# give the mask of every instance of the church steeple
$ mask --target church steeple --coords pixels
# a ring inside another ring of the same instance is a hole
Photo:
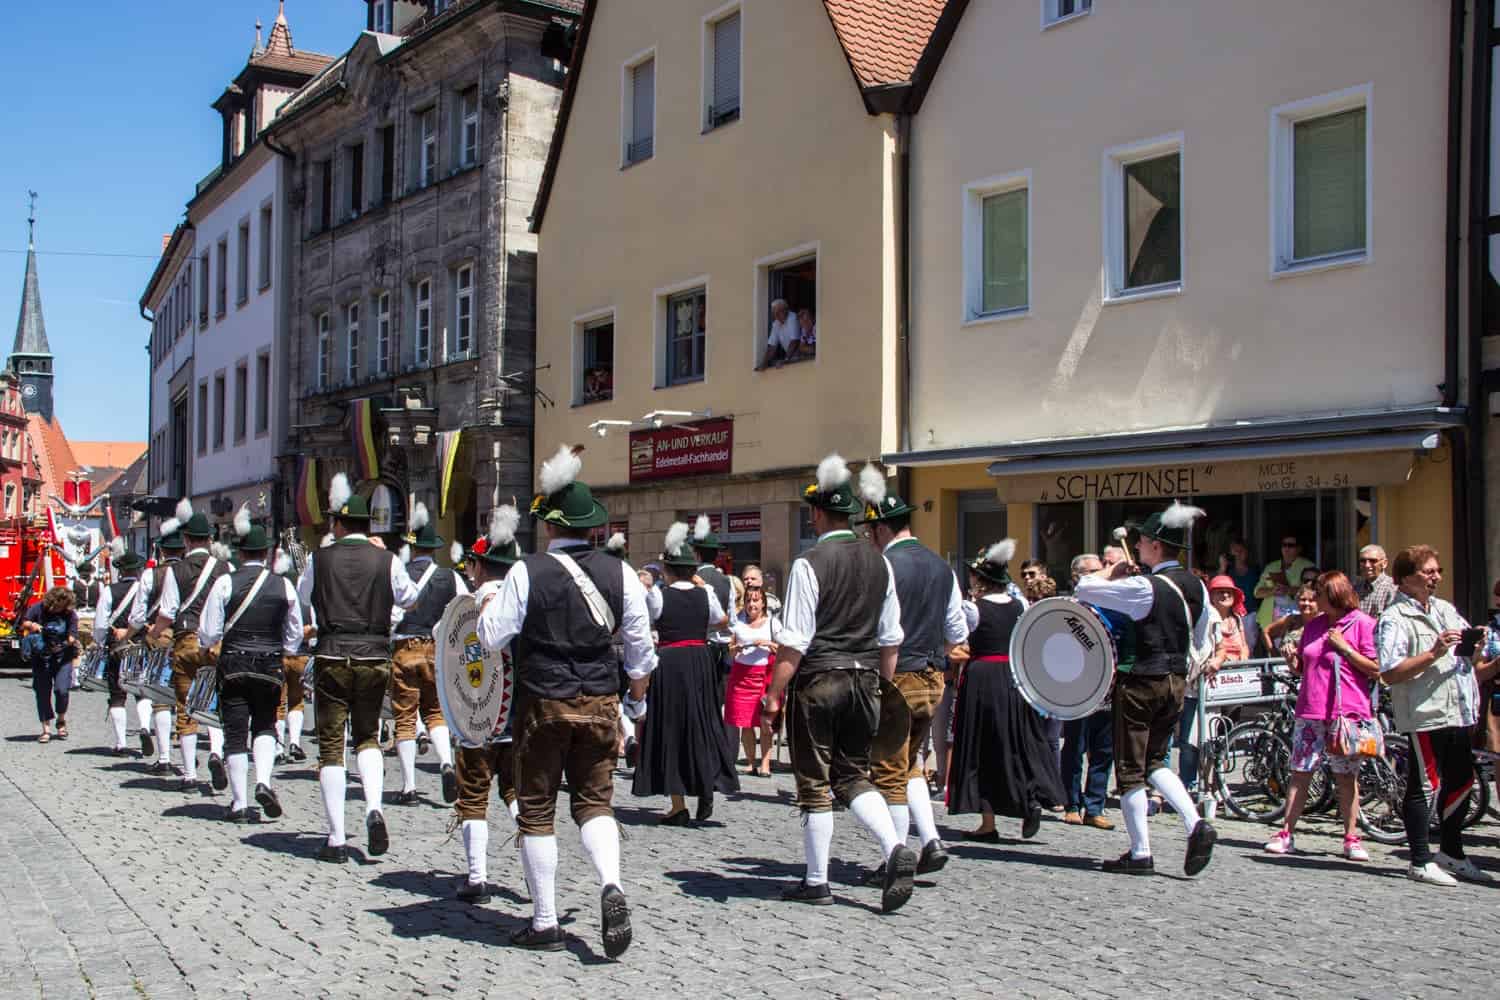
[[[13,348],[7,366],[20,376],[24,407],[28,413],[36,412],[49,422],[53,417],[53,358],[46,334],[37,270],[34,236],[36,192],[30,194],[30,210],[28,218],[28,248],[20,309]]]

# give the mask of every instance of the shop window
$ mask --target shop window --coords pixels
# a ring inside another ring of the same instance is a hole
[[[1086,551],[1084,502],[1067,503],[1038,504],[1036,508],[1034,557],[1042,559],[1050,576],[1062,586],[1070,581],[1071,558]],[[1012,575],[1019,577],[1019,563],[1011,567]]]
[[[706,289],[699,289],[668,297],[666,305],[666,385],[673,385],[702,380],[705,374],[706,320]]]
[[[611,400],[613,396],[613,369],[614,325],[612,317],[584,326],[581,332],[582,381],[579,390],[578,400],[582,404]]]
[[[780,366],[786,363],[810,360],[817,355],[817,283],[818,267],[816,255],[765,267],[765,274],[768,297],[764,305],[762,367]]]

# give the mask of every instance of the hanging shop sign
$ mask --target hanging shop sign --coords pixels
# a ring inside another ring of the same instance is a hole
[[[730,472],[733,441],[733,420],[728,418],[717,418],[693,423],[658,429],[631,432],[630,438],[630,481],[634,483],[701,475]]]

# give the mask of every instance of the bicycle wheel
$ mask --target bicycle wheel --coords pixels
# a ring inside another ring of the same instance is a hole
[[[1336,806],[1336,787],[1329,768],[1326,763],[1311,772],[1309,783],[1307,802],[1304,808],[1304,814],[1321,814],[1329,812]]]
[[[1481,778],[1477,778],[1474,787],[1469,794],[1468,811],[1463,824],[1464,829],[1475,826],[1483,820],[1490,809],[1491,796],[1489,783]]]
[[[1291,749],[1286,740],[1266,726],[1259,723],[1249,723],[1235,727],[1226,738],[1215,759],[1214,774],[1225,805],[1233,815],[1239,819],[1269,823],[1279,820],[1285,812],[1287,790],[1289,786]]]
[[[1377,758],[1366,758],[1361,764],[1358,776],[1360,811],[1357,821],[1365,836],[1381,844],[1399,844],[1405,841],[1403,806],[1405,791],[1405,773],[1408,748],[1404,737],[1394,734],[1385,736],[1385,756]]]

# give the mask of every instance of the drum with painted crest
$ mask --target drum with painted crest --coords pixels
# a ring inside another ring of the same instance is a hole
[[[506,730],[514,695],[514,675],[510,661],[498,650],[484,649],[477,634],[479,606],[471,594],[460,594],[450,601],[433,633],[435,641],[435,670],[438,695],[445,720],[461,746],[473,748],[482,747],[496,740],[496,734]]]
[[[213,665],[201,665],[194,677],[187,696],[187,704],[189,715],[198,722],[216,728],[220,727],[219,702],[220,695],[217,668]]]
[[[1117,658],[1114,640],[1102,617],[1090,606],[1069,598],[1046,598],[1031,606],[1016,623],[1010,642],[1010,664],[1019,690],[1032,706],[1050,717],[1068,720],[1083,718],[1097,711],[1109,695],[1114,680]]]

